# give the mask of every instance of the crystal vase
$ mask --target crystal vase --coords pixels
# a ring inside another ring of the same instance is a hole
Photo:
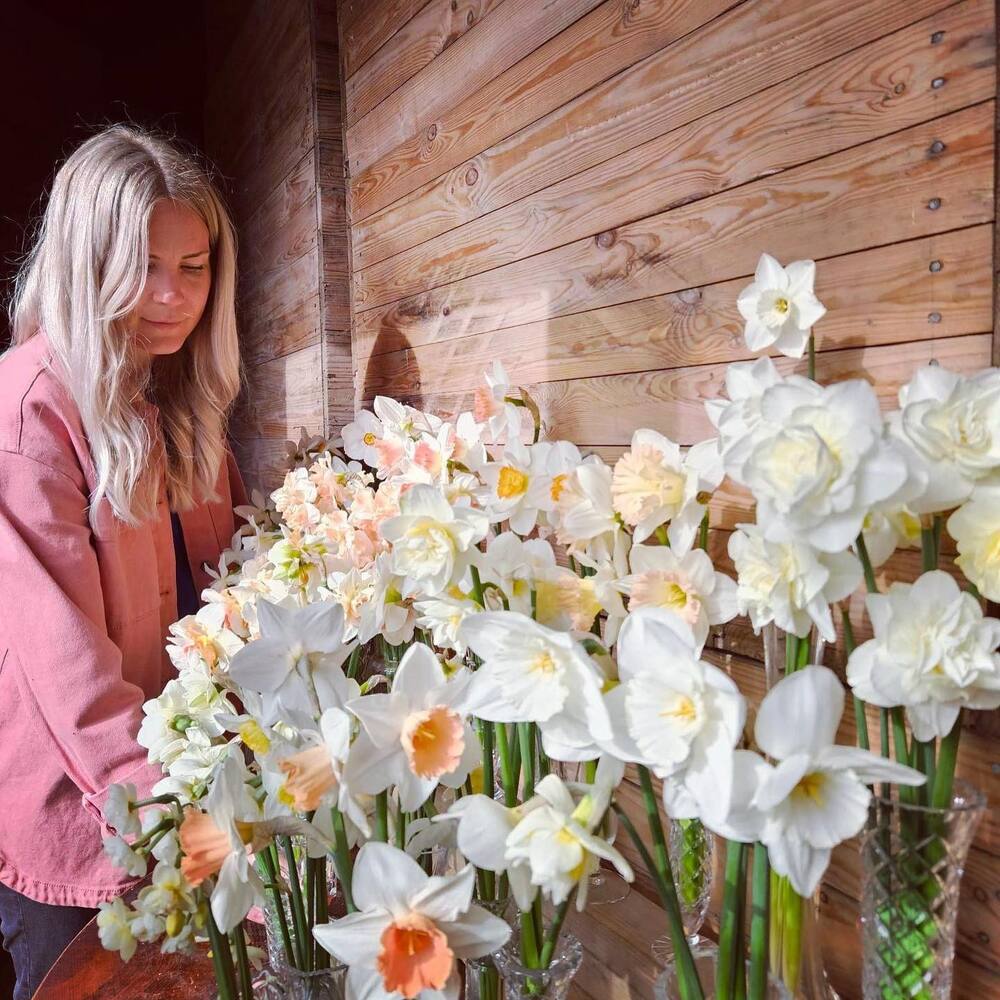
[[[717,949],[709,943],[692,950],[692,955],[699,980],[705,997],[711,998],[716,996],[716,976],[718,953]],[[682,1000],[682,994],[675,964],[671,960],[654,983],[654,1000]],[[766,1000],[787,1000],[788,994],[778,982],[769,976],[766,993]],[[746,974],[749,979],[749,963],[747,963]]]
[[[959,890],[966,857],[977,825],[987,806],[983,795],[964,782],[956,780],[949,808],[936,809],[900,801],[900,788],[893,788],[888,796],[874,798],[862,840],[863,883],[862,888],[863,990],[864,1000],[944,1000],[951,996]]]
[[[281,965],[275,968],[267,967],[254,982],[254,997],[258,1000],[346,1000],[347,994],[346,979],[348,967],[341,965],[307,972],[285,965]]]
[[[693,949],[705,943],[699,933],[707,916],[711,898],[714,870],[715,838],[697,819],[671,820],[668,839],[668,850],[672,870],[676,881],[685,935]],[[662,966],[673,960],[673,945],[669,933],[656,938],[652,946],[653,955]]]
[[[819,926],[819,891],[810,899],[797,894],[788,879],[777,875],[772,870],[770,878],[770,911],[769,942],[771,975],[786,991],[784,995],[795,1000],[840,1000],[827,977],[823,959]]]
[[[569,995],[570,986],[582,963],[583,951],[580,942],[571,935],[562,933],[548,969],[529,968],[522,964],[520,951],[515,940],[492,956],[502,981],[503,990],[501,995],[504,1000],[565,1000]]]
[[[270,859],[272,870],[276,859],[278,866],[277,884],[281,886],[280,893],[271,888],[266,889],[263,916],[268,963],[272,970],[286,969],[296,971],[304,965],[314,965],[316,955],[322,951],[311,937],[300,943],[311,950],[312,961],[305,957],[295,932],[296,895],[293,889],[293,880],[289,878],[288,851],[283,848],[272,851]],[[344,902],[331,858],[327,857],[320,863],[308,858],[303,838],[296,836],[290,838],[291,852],[294,857],[299,900],[306,915],[314,911],[319,900],[319,893],[313,894],[313,883],[322,869],[326,888],[325,906],[321,906],[314,923],[320,923],[344,913]],[[281,898],[281,912],[276,896]],[[271,875],[263,873],[267,882]],[[315,899],[310,907],[310,898]]]
[[[464,962],[464,985],[463,1000],[503,1000],[502,980],[494,962],[495,955],[490,954],[477,959],[469,959]],[[477,905],[485,909],[491,914],[510,923],[514,910],[512,897],[508,897],[504,899],[495,901],[489,900],[477,900]]]

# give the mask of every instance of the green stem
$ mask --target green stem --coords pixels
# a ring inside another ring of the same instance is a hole
[[[571,893],[557,908],[544,941],[539,960],[539,966],[544,969],[548,969],[571,901],[575,893]]]
[[[507,808],[511,808],[516,805],[517,795],[517,782],[513,771],[511,753],[507,730],[505,723],[494,723],[494,740],[498,749],[501,772],[501,778],[504,794],[504,803]]]
[[[734,841],[727,841],[724,888],[719,939],[719,956],[716,983],[716,1000],[734,1000],[737,966],[742,957],[742,948],[738,946],[737,940],[739,929],[741,905],[739,894],[743,861],[747,845]]]
[[[659,887],[666,909],[675,956],[681,995],[681,1000],[703,1000],[703,993],[683,926],[683,919],[657,802],[648,768],[639,765],[638,769],[649,828],[653,840],[655,865],[650,871],[656,871],[659,876]]]
[[[907,740],[904,711],[902,707],[897,706],[890,710],[894,751],[898,763],[909,766],[910,762],[910,751]],[[899,792],[900,802],[911,804],[915,801],[913,786],[899,785]]]
[[[288,926],[284,904],[284,900],[279,881],[279,874],[280,869],[277,859],[276,849],[273,842],[255,856],[256,861],[267,887],[272,894],[272,900],[275,908],[282,940],[286,961],[289,966],[294,966],[296,961]]]
[[[852,693],[852,700],[856,725],[858,746],[865,750],[870,750],[870,740],[864,703],[857,695]],[[841,613],[846,653],[848,657],[852,654],[856,646],[852,623],[850,619],[849,610],[846,605],[841,605]]]
[[[932,808],[942,810],[949,808],[952,798],[954,777],[961,734],[962,724],[961,712],[951,730],[941,741],[936,767],[931,803]]]
[[[207,928],[209,936],[217,985],[219,989],[219,1000],[235,1000],[236,995],[235,976],[231,951],[227,937],[221,933],[212,914],[210,906],[206,904],[207,916]]]
[[[241,921],[230,934],[231,943],[236,954],[241,996],[245,1000],[253,1000],[253,989],[251,983],[252,979],[250,971],[250,965],[243,925]]]
[[[314,883],[318,887],[315,926],[327,923],[329,919],[327,875],[327,859],[325,855],[313,860],[317,870]],[[329,968],[329,954],[315,941],[316,955],[315,968],[320,969]]]
[[[293,845],[290,838],[286,836],[281,838],[287,866],[287,875],[291,893],[291,910],[295,932],[295,939],[300,969],[304,971],[310,971],[308,958],[306,938],[308,934],[308,929]]]
[[[529,968],[538,968],[539,956],[538,940],[532,907],[520,913],[520,924],[523,964]]]
[[[388,843],[388,790],[384,790],[376,795],[375,809],[375,835],[374,839],[384,843]]]
[[[479,606],[485,608],[485,603],[482,583],[480,577],[478,567],[473,564],[469,567],[473,585],[472,594],[473,598]]]
[[[339,809],[332,807],[331,812],[335,846],[334,861],[336,871],[343,890],[348,913],[354,913],[357,909],[353,901],[352,886],[352,878],[353,874],[344,818]]]
[[[483,778],[483,791],[488,797],[493,798],[495,793],[494,753],[494,729],[492,723],[484,720],[478,720],[481,747]]]
[[[857,537],[855,545],[860,560],[862,564],[867,589],[869,593],[878,593],[878,588],[870,558],[864,538],[863,531]]]
[[[808,359],[807,364],[808,378],[813,381],[816,381],[816,356],[814,333],[810,330],[808,342]]]
[[[750,933],[750,965],[749,994],[750,1000],[765,1000],[767,995],[768,959],[769,947],[768,943],[770,896],[770,870],[766,846],[758,842],[753,849],[752,902]]]
[[[351,652],[345,672],[347,678],[351,679],[356,678],[358,671],[362,650],[362,646],[358,643]]]
[[[707,508],[700,524],[698,547],[707,552],[708,545],[710,518]]]
[[[534,723],[518,722],[517,727],[523,775],[523,800],[529,800],[534,794],[535,783],[534,760]]]

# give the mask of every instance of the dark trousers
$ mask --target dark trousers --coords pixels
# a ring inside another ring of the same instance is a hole
[[[13,1000],[29,1000],[63,950],[83,927],[97,913],[96,909],[44,904],[31,899],[0,883],[0,936],[4,949],[12,959],[16,978],[12,995]]]

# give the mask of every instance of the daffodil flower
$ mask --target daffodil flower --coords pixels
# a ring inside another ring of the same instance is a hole
[[[844,705],[844,689],[835,674],[825,667],[808,666],[783,678],[762,700],[753,731],[757,745],[775,763],[772,767],[749,754],[738,765],[744,801],[718,824],[711,816],[705,824],[731,838],[751,842],[758,839],[767,846],[771,866],[777,874],[788,878],[798,895],[811,897],[828,866],[833,847],[859,833],[867,819],[871,793],[868,785],[879,781],[920,786],[927,779],[920,772],[865,750],[834,744]],[[745,801],[747,789],[754,788],[749,804]]]
[[[722,671],[699,659],[699,646],[690,627],[677,615],[663,608],[645,607],[632,612],[625,620],[618,639],[619,684],[608,696],[615,732],[604,748],[621,760],[643,763],[663,779],[664,802],[668,815],[675,818],[689,818],[710,813],[726,815],[733,792],[732,755],[742,733],[746,710],[745,701],[733,681]]]
[[[784,267],[772,256],[764,252],[759,258],[753,282],[740,293],[737,300],[737,306],[746,323],[744,334],[748,348],[753,352],[772,348],[789,357],[798,358],[802,357],[809,339],[810,329],[827,311],[814,294],[815,264],[812,260],[795,261]]]
[[[264,695],[264,721],[270,725],[285,713],[294,725],[296,718],[307,726],[320,716],[324,706],[340,702],[337,693],[346,681],[340,666],[352,651],[353,643],[344,642],[345,620],[343,608],[337,604],[322,602],[299,608],[287,608],[262,600],[256,605],[261,637],[246,645],[232,660],[229,673],[235,683]]]
[[[547,747],[550,741],[571,747],[586,747],[611,737],[610,719],[601,695],[604,678],[578,641],[567,633],[548,628],[517,612],[497,611],[469,616],[460,626],[460,636],[483,661],[473,676],[468,706],[477,717],[496,722],[536,722]]]
[[[441,783],[453,789],[459,787],[480,760],[481,751],[473,729],[467,719],[466,703],[470,677],[464,669],[448,678],[435,653],[423,644],[415,644],[406,651],[394,678],[390,694],[372,694],[349,701],[346,708],[359,718],[363,730],[351,748],[345,779],[360,793],[374,794],[396,785],[401,807],[406,812],[416,811]]]
[[[460,986],[459,961],[480,957],[500,949],[512,933],[508,924],[471,902],[476,876],[470,864],[453,876],[430,876],[405,852],[384,843],[370,842],[359,850],[353,873],[353,898],[359,912],[313,928],[313,934],[318,943],[339,961],[348,965],[347,994],[356,1000],[416,1000],[458,1000]]]

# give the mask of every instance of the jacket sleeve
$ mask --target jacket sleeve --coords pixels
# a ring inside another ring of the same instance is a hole
[[[142,795],[163,775],[159,765],[146,763],[146,752],[136,741],[144,698],[143,690],[123,679],[121,651],[108,636],[99,568],[86,512],[88,500],[74,480],[61,471],[19,453],[0,451],[0,608],[0,643],[12,650],[18,685],[25,703],[35,715],[33,723],[46,729],[67,773],[83,794],[83,805],[103,824],[102,809],[109,784],[132,781]]]

